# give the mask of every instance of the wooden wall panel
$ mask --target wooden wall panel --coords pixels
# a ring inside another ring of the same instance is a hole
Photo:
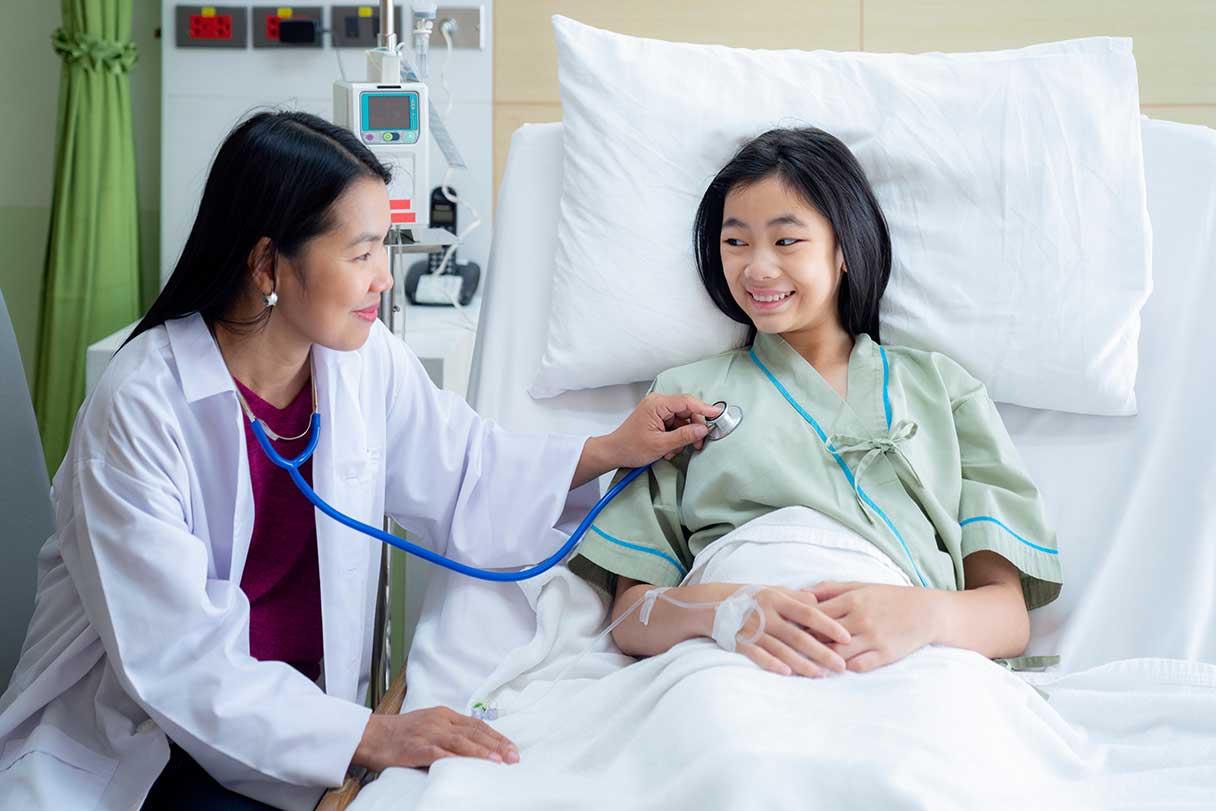
[[[553,14],[562,14],[589,25],[626,34],[673,41],[728,44],[735,47],[855,50],[860,48],[860,0],[625,0],[500,0],[495,6],[495,101],[507,103],[550,103],[559,101],[554,38],[550,19]]]
[[[718,0],[497,0],[495,5],[494,80],[495,195],[503,172],[511,135],[521,123],[560,120],[560,97],[557,80],[555,44],[550,17],[559,13],[590,25],[633,35],[676,41],[728,44],[737,47],[860,50],[861,0]]]
[[[494,109],[494,187],[496,196],[506,164],[507,155],[512,135],[519,127],[526,123],[556,122],[561,120],[561,108],[559,103],[533,103],[529,104],[495,104]]]
[[[1132,36],[1140,83],[1142,103],[1216,103],[1216,3],[1211,0],[1163,0],[1157,3],[1138,0],[963,0],[865,0],[861,22],[865,50],[880,52],[971,51],[1014,48],[1040,42],[1099,35]]]
[[[1096,35],[1132,36],[1140,80],[1142,111],[1152,117],[1216,127],[1216,0],[1017,0],[748,0],[617,0],[497,0],[495,5],[494,94],[495,191],[503,171],[511,135],[521,123],[561,120],[551,14],[560,13],[591,25],[625,33],[675,41],[718,43],[740,47],[860,50],[880,52],[973,51],[1021,47],[1032,43]]]

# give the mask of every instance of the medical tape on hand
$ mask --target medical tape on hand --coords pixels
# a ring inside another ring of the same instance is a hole
[[[746,644],[754,643],[764,632],[766,620],[763,612],[753,596],[765,586],[749,585],[741,588],[722,601],[693,603],[679,600],[666,594],[670,587],[655,588],[647,591],[640,602],[641,608],[639,619],[643,625],[647,625],[655,604],[659,598],[678,607],[690,609],[705,608],[715,608],[712,637],[718,645],[729,652],[736,652],[736,638],[753,610],[758,616],[758,628],[750,635],[741,641]]]
[[[747,644],[755,642],[763,633],[765,626],[765,617],[753,595],[764,587],[750,584],[741,588],[719,603],[715,611],[712,633],[712,638],[720,647],[729,652],[736,652],[737,637],[750,614],[755,610],[759,619],[758,627],[754,633],[742,641]]]
[[[664,592],[668,591],[671,587],[659,587],[647,591],[644,596],[639,614],[639,620],[643,626],[648,625],[651,614],[657,600]]]

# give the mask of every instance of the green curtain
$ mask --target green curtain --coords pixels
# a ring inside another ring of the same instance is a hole
[[[35,404],[48,468],[54,473],[66,451],[75,415],[84,397],[86,347],[136,319],[139,315],[140,285],[137,185],[129,79],[127,74],[136,61],[136,49],[131,40],[131,0],[62,0],[63,26],[52,35],[52,47],[62,58],[56,141],[56,164],[49,237],[45,261],[40,347],[35,388]]]

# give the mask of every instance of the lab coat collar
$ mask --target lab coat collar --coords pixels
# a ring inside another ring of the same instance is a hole
[[[190,315],[166,321],[165,326],[176,365],[180,373],[180,382],[187,402],[191,403],[227,391],[236,390],[230,374],[213,336],[202,316],[195,313]]]
[[[165,326],[176,365],[180,373],[182,389],[187,401],[192,403],[223,392],[235,391],[233,380],[213,335],[201,315],[194,314],[166,321]],[[358,352],[339,352],[314,345],[313,350],[318,386],[331,391],[335,383],[333,367],[337,369],[336,375],[351,392],[357,390],[361,365]]]
[[[320,496],[339,510],[375,523],[372,515],[383,510],[376,496],[376,479],[369,479],[367,437],[359,397],[363,360],[360,351],[341,352],[313,346],[314,364],[322,421],[321,434],[312,465],[313,486]],[[323,625],[325,692],[352,700],[357,697],[366,610],[362,604],[372,551],[379,551],[378,544],[318,513],[317,534]],[[195,402],[236,388],[213,337],[201,316],[196,314],[165,322],[186,401]],[[236,488],[230,579],[240,583],[247,558],[254,512],[242,418],[235,395],[230,403],[232,425],[239,433],[239,456],[234,459],[233,479]]]
[[[314,345],[314,364],[322,415],[322,430],[312,468],[313,484],[318,495],[338,510],[377,525],[383,512],[382,498],[383,484],[369,465],[366,425],[359,397],[363,360],[361,353],[329,350]],[[371,553],[379,551],[379,544],[317,512],[317,536],[323,623],[325,690],[329,694],[357,701],[363,642],[367,637],[365,596]]]

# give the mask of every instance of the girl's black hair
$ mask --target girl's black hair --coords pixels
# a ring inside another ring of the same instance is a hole
[[[269,309],[252,321],[236,322],[226,319],[250,283],[249,258],[262,236],[270,241],[269,261],[274,272],[279,254],[292,259],[308,241],[334,227],[332,206],[353,181],[367,177],[389,182],[391,174],[359,140],[347,130],[306,112],[259,112],[235,127],[221,145],[211,168],[192,229],[170,279],[127,341],[169,320],[198,312],[211,325],[220,322],[239,330],[256,330],[269,316]]]
[[[721,263],[721,231],[725,199],[732,189],[777,176],[830,222],[843,253],[847,273],[842,277],[837,306],[842,326],[851,336],[865,333],[879,343],[879,303],[889,279],[892,258],[891,243],[886,220],[862,168],[846,145],[834,136],[815,127],[773,129],[746,143],[712,180],[699,205],[694,222],[694,251],[702,282],[717,308],[735,321],[749,326],[748,344],[754,340],[757,328],[731,295]]]

